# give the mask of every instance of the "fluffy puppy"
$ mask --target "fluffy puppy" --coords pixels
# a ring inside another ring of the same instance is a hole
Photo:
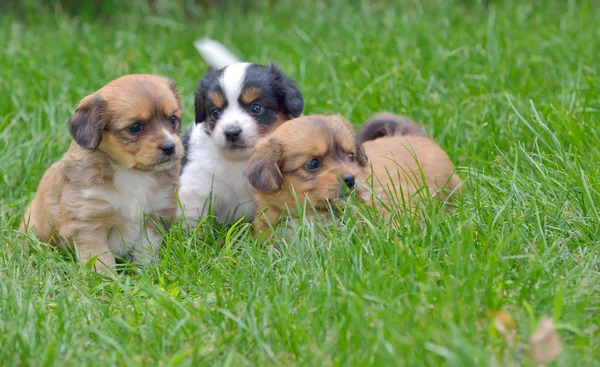
[[[201,218],[205,217],[210,208],[215,215],[218,223],[238,219],[244,216],[253,219],[256,208],[251,186],[243,175],[244,170],[259,138],[271,132],[285,121],[301,115],[304,105],[303,96],[295,83],[272,64],[265,66],[248,63],[235,63],[218,70],[210,69],[199,83],[195,93],[195,123],[184,135],[183,139],[186,152],[180,182],[179,198],[182,206],[182,212],[189,226],[195,227]]]
[[[297,216],[294,194],[301,200],[308,198],[320,217],[326,218],[330,205],[344,205],[346,195],[353,191],[358,193],[359,198],[375,205],[388,212],[395,207],[385,192],[392,189],[413,200],[414,194],[426,183],[435,188],[456,188],[460,181],[453,173],[454,168],[446,153],[430,139],[424,136],[423,130],[411,121],[400,119],[396,116],[380,115],[369,121],[356,138],[348,121],[339,116],[306,116],[292,120],[281,126],[270,135],[259,142],[251,158],[246,174],[255,192],[258,208],[254,226],[258,233],[268,232],[270,227],[275,225],[282,214],[287,211],[293,216]],[[306,216],[313,216],[312,211],[307,211]],[[383,199],[388,205],[380,205]]]
[[[84,264],[96,255],[100,260],[99,268],[115,265],[115,256],[130,257],[136,263],[146,263],[155,260],[161,241],[156,226],[160,217],[168,223],[176,217],[177,205],[175,193],[177,186],[183,147],[179,137],[181,122],[181,105],[175,82],[163,77],[151,75],[127,75],[112,81],[96,92],[82,99],[68,123],[73,140],[66,154],[45,172],[33,201],[26,208],[21,230],[33,229],[41,241],[78,251],[80,261]]]
[[[300,202],[307,197],[317,213],[324,216],[332,205],[343,205],[346,196],[353,190],[360,189],[364,181],[364,174],[368,169],[368,158],[361,145],[356,141],[354,133],[348,121],[340,116],[327,116],[313,115],[294,119],[281,126],[270,135],[259,142],[245,172],[254,191],[258,208],[254,225],[256,232],[267,232],[271,226],[275,225],[282,214],[287,210],[293,216],[297,216],[294,193]],[[306,216],[312,218],[314,213],[308,209]]]

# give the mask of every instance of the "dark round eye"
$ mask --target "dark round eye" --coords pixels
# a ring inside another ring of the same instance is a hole
[[[132,134],[137,134],[141,132],[142,130],[142,124],[139,122],[135,122],[127,128],[128,132]]]
[[[260,104],[256,103],[253,103],[250,108],[253,114],[258,115],[262,113],[263,109],[263,108]]]
[[[305,167],[308,171],[315,171],[319,168],[321,167],[321,163],[319,159],[315,158],[314,158],[306,164]]]
[[[350,161],[353,162],[354,162],[355,159],[354,154],[355,153],[349,153],[349,154],[348,156]]]
[[[211,118],[214,120],[218,119],[221,115],[221,111],[219,109],[215,108],[214,107],[211,111]]]
[[[174,115],[170,117],[170,119],[172,123],[173,127],[177,127],[178,123],[177,117],[178,116]]]

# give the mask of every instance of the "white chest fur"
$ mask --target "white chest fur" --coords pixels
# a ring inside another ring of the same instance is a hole
[[[145,227],[144,214],[151,214],[165,208],[169,205],[170,198],[173,193],[170,188],[160,189],[155,177],[150,173],[141,172],[120,168],[115,168],[114,181],[114,190],[104,189],[88,189],[83,192],[84,197],[103,201],[115,211],[118,218],[116,218],[117,226],[109,230],[108,243],[109,247],[119,256],[126,256],[133,250],[133,257],[136,262],[148,262],[154,257],[151,253],[156,252],[161,241],[160,237],[151,232],[147,232]]]
[[[197,124],[193,128],[190,138],[188,161],[183,170],[180,180],[179,196],[188,225],[194,226],[207,214],[210,206],[218,222],[235,221],[244,216],[250,219],[254,217],[256,206],[251,186],[243,173],[248,164],[248,160],[232,161],[227,159],[222,156],[210,137],[203,130],[201,124]]]

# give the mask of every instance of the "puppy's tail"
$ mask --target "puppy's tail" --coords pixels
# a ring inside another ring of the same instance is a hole
[[[382,137],[400,135],[409,135],[426,136],[427,134],[422,126],[418,125],[409,118],[390,113],[378,113],[370,118],[359,130],[357,133],[357,138],[360,143],[377,139]]]
[[[229,65],[241,62],[233,53],[222,44],[207,37],[194,41],[194,45],[197,50],[211,67],[219,69]]]

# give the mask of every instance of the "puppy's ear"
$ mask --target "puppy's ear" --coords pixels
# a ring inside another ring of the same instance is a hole
[[[100,143],[102,139],[102,131],[106,125],[102,120],[102,112],[104,108],[105,102],[99,95],[92,94],[83,98],[74,113],[70,118],[68,122],[70,132],[72,137],[77,144],[83,148],[88,149],[95,149]]]
[[[277,68],[273,62],[268,65],[270,71],[275,75],[274,89],[280,104],[284,106],[286,113],[292,118],[298,117],[303,113],[304,104],[303,95],[294,81],[290,78],[286,76]]]
[[[208,92],[208,88],[211,82],[216,76],[216,70],[210,67],[197,85],[195,92],[195,123],[197,124],[201,123],[205,121],[207,117],[206,111],[205,100]]]
[[[175,97],[179,106],[180,108],[181,106],[181,100],[177,85],[177,83],[173,80],[171,79],[167,79],[167,84],[170,90],[171,90]]]
[[[356,141],[356,155],[355,159],[356,161],[359,165],[364,167],[368,165],[369,161],[368,157],[362,143],[357,138]]]
[[[275,138],[271,138],[260,142],[256,147],[254,152],[251,157],[249,164],[244,173],[253,188],[264,193],[273,193],[278,191],[282,188],[283,179],[282,174],[279,168],[279,160],[281,156],[281,146]]]

